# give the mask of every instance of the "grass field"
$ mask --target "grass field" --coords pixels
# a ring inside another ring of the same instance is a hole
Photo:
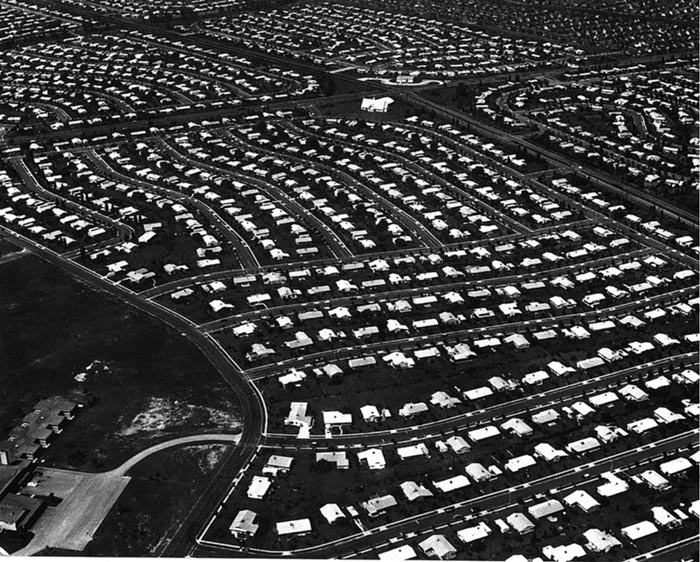
[[[0,392],[0,435],[4,434],[20,420],[39,399],[60,395],[79,400],[87,405],[44,455],[49,465],[86,470],[106,470],[119,464],[136,452],[161,440],[203,431],[230,430],[238,426],[236,396],[195,347],[151,318],[114,299],[72,279],[60,270],[34,257],[0,264]],[[77,382],[74,376],[84,373],[84,382]]]
[[[196,499],[209,482],[207,477],[216,467],[227,450],[226,445],[197,445],[158,453],[146,459],[130,471],[131,480],[124,492],[96,532],[92,541],[82,553],[90,556],[156,556],[164,545],[162,539],[174,531],[182,518],[193,506]]]

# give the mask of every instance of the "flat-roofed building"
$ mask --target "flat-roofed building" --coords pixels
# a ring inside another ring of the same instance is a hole
[[[247,497],[251,499],[258,499],[262,500],[268,492],[272,484],[272,480],[264,476],[259,476],[255,475],[252,480],[247,491]]]
[[[417,554],[411,545],[403,545],[401,546],[378,554],[379,560],[384,560],[390,562],[415,559],[417,558]]]
[[[0,501],[0,530],[11,531],[23,531],[31,527],[35,521],[44,505],[40,499],[18,494],[8,493]]]
[[[311,532],[312,528],[311,521],[307,518],[302,519],[290,520],[276,523],[276,531],[279,536],[288,536],[293,535],[298,536],[305,535]]]
[[[633,542],[657,533],[659,529],[651,522],[646,520],[635,524],[624,527],[620,530],[621,534]]]
[[[486,523],[482,521],[478,525],[465,528],[457,531],[457,536],[459,540],[465,544],[469,544],[486,538],[492,534],[492,530]]]
[[[433,484],[439,491],[446,493],[469,486],[469,481],[465,475],[459,475],[454,477],[439,481],[434,481]]]

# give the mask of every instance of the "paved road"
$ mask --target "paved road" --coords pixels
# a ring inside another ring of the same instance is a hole
[[[181,153],[179,147],[172,142],[160,139],[156,142],[173,157],[194,167],[207,169],[217,174],[223,174],[240,179],[249,184],[253,184],[268,194],[273,193],[272,199],[277,201],[289,214],[289,215],[316,227],[331,252],[338,258],[353,256],[351,251],[347,247],[325,224],[312,214],[307,212],[299,203],[289,196],[279,187],[255,177],[200,161]],[[274,153],[277,157],[279,154]]]
[[[199,325],[200,329],[211,332],[234,326],[243,321],[254,320],[269,316],[293,312],[297,313],[307,309],[326,308],[350,304],[356,305],[381,300],[395,299],[426,294],[436,294],[442,292],[469,290],[473,288],[487,286],[492,289],[496,287],[518,283],[518,284],[569,273],[573,270],[585,271],[630,259],[646,256],[649,251],[642,249],[630,252],[548,269],[541,269],[536,272],[530,271],[502,276],[455,281],[447,283],[395,289],[387,291],[365,291],[348,296],[336,296],[321,300],[277,306],[271,306],[266,309],[253,310],[212,320]]]
[[[0,258],[0,264],[4,264],[29,255],[29,252],[25,248],[21,248],[23,249],[6,254]]]
[[[122,464],[118,467],[105,473],[114,476],[124,476],[132,468],[144,459],[158,452],[172,448],[201,443],[238,443],[241,438],[241,434],[212,433],[187,436],[165,441],[152,446],[136,454]]]
[[[176,191],[125,175],[115,169],[91,148],[81,151],[102,173],[119,181],[142,187],[150,192],[154,191],[161,194],[166,195],[174,200],[193,206],[207,218],[212,226],[218,230],[216,231],[229,242],[234,250],[242,267],[259,267],[260,264],[255,254],[246,241],[215,211],[203,201]]]
[[[33,527],[34,538],[26,547],[12,554],[18,556],[31,556],[48,547],[62,548],[79,551],[85,548],[109,511],[115,503],[131,479],[118,474],[102,473],[90,473],[52,469],[42,469],[43,475],[47,481],[41,485],[47,493],[52,489],[52,478],[57,480],[55,495],[63,500],[56,507],[48,507]]]
[[[113,229],[119,232],[119,236],[111,242],[117,242],[134,237],[134,230],[132,227],[92,209],[86,207],[43,188],[34,175],[28,167],[24,159],[20,157],[13,157],[8,159],[23,181],[25,186],[35,192],[43,198],[57,203],[62,206],[75,211],[83,216],[88,216],[97,223]]]
[[[226,270],[186,277],[166,283],[153,288],[144,290],[138,294],[144,298],[153,298],[167,293],[179,288],[184,285],[192,285],[200,281],[209,281],[215,279],[222,279],[239,274],[259,274],[268,271],[290,270],[302,267],[310,262],[286,262],[282,264],[276,264],[255,268],[231,270]],[[514,233],[488,238],[488,240],[474,240],[448,244],[444,244],[441,250],[446,251],[467,249],[475,246],[492,245],[509,242],[515,243],[542,234],[588,225],[590,221],[584,220],[577,223],[570,223],[559,225],[533,232],[531,236],[524,236],[520,234]],[[364,253],[345,259],[331,259],[313,260],[312,264],[314,268],[322,267],[328,265],[337,265],[345,263],[366,263],[377,258],[389,260],[396,257],[412,256],[417,258],[434,252],[428,246],[421,248],[413,248],[384,252]]]
[[[405,99],[425,109],[433,111],[449,122],[457,122],[464,126],[468,126],[487,136],[519,146],[540,155],[549,162],[557,166],[571,167],[572,163],[569,159],[543,147],[535,144],[522,137],[497,128],[465,114],[426,99],[415,93],[409,92],[402,95]],[[668,202],[643,191],[626,185],[610,175],[597,169],[586,166],[577,166],[576,172],[589,179],[594,180],[597,184],[638,204],[649,209],[655,208],[670,218],[681,221],[688,226],[696,228],[698,224],[698,217],[692,213],[676,207]]]
[[[504,323],[425,335],[418,335],[373,343],[361,344],[312,353],[246,369],[245,372],[253,381],[294,368],[301,369],[312,363],[321,361],[327,358],[335,360],[386,352],[397,349],[405,349],[431,343],[450,341],[459,341],[476,336],[483,337],[494,334],[510,334],[533,328],[546,329],[571,322],[591,321],[635,311],[641,307],[645,308],[666,303],[684,297],[690,298],[697,294],[697,287],[687,287],[659,295],[600,309],[532,319],[524,321]]]
[[[302,557],[328,557],[339,558],[352,555],[363,549],[372,547],[408,532],[415,532],[424,528],[454,522],[455,516],[459,514],[466,516],[470,511],[490,509],[509,503],[513,494],[523,497],[530,497],[542,493],[548,493],[551,489],[564,487],[581,480],[616,468],[625,467],[668,451],[674,451],[683,446],[696,444],[700,428],[637,448],[619,453],[513,487],[478,496],[468,500],[430,511],[424,513],[323,544],[290,551],[290,555]],[[197,556],[211,555],[225,551],[236,552],[239,548],[200,539],[198,543],[201,548],[196,550]],[[262,556],[279,555],[280,551],[272,551],[261,549],[247,549],[246,553]]]
[[[219,469],[175,536],[171,538],[164,554],[170,556],[183,556],[194,542],[197,532],[208,514],[212,512],[229,487],[232,474],[237,474],[254,454],[266,428],[266,410],[260,394],[241,374],[240,369],[218,343],[197,330],[195,325],[180,315],[150,301],[146,301],[128,289],[111,283],[79,264],[64,259],[58,254],[0,225],[0,230],[16,245],[29,249],[46,261],[81,279],[97,289],[105,291],[126,303],[146,313],[179,332],[198,348],[229,385],[238,399],[243,426],[239,445],[225,455]]]
[[[291,441],[301,445],[311,444],[315,447],[327,447],[360,445],[365,448],[391,443],[395,440],[407,441],[437,437],[443,433],[459,431],[485,422],[505,419],[565,401],[573,397],[579,397],[596,388],[606,387],[624,380],[628,377],[643,377],[662,367],[667,368],[682,364],[687,368],[697,363],[697,353],[691,352],[651,361],[641,366],[636,365],[548,390],[481,409],[406,428],[385,430],[363,433],[347,433],[329,438],[319,435],[312,435],[308,441]],[[283,446],[290,443],[290,435],[265,434],[265,445]]]
[[[690,561],[698,560],[698,551],[700,540],[700,535],[696,535],[681,540],[627,560],[624,562],[663,562],[687,560]]]

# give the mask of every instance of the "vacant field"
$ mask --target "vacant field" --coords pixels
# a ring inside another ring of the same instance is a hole
[[[4,433],[20,420],[39,399],[57,395],[72,397],[87,405],[47,451],[47,463],[54,466],[87,470],[107,470],[119,464],[136,452],[160,440],[206,431],[229,431],[238,426],[236,397],[198,350],[173,331],[166,329],[153,319],[110,297],[73,280],[61,271],[34,257],[0,264],[0,397],[0,434]]]
[[[124,492],[105,519],[83,553],[91,556],[156,556],[164,546],[163,539],[175,531],[182,517],[193,507],[196,500],[208,484],[208,476],[214,471],[228,449],[225,444],[188,446],[183,448],[157,453],[146,459],[129,472],[131,480]]]

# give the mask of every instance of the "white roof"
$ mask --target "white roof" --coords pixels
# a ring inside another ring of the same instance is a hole
[[[459,436],[452,436],[445,440],[445,442],[455,453],[459,453],[467,451],[471,448],[467,441],[463,437]]]
[[[360,409],[361,414],[364,420],[366,420],[374,418],[378,418],[380,415],[378,410],[376,406],[372,405],[364,405]]]
[[[404,545],[379,554],[378,555],[379,560],[387,560],[391,562],[403,560],[408,560],[417,558],[417,554],[413,548],[409,545]]]
[[[618,393],[628,400],[642,401],[648,399],[648,395],[642,389],[637,386],[633,384],[628,384],[618,390]]]
[[[536,519],[539,519],[564,511],[564,506],[557,499],[550,499],[534,505],[528,508],[528,513]]]
[[[526,468],[536,465],[536,460],[530,455],[523,455],[521,456],[512,458],[508,460],[505,464],[505,468],[509,471],[514,473]]]
[[[452,544],[441,534],[435,534],[437,535],[432,535],[426,539],[420,542],[418,546],[424,551],[427,556],[432,557],[434,556],[440,559],[444,559],[457,552]]]
[[[465,467],[465,471],[469,477],[478,482],[491,479],[493,475],[480,463],[470,463]]]
[[[583,535],[588,541],[585,547],[594,552],[607,552],[613,548],[623,544],[618,539],[606,532],[595,528],[584,531]]]
[[[469,400],[475,400],[489,396],[493,394],[493,392],[490,388],[486,386],[480,387],[464,391],[463,396]]]
[[[650,521],[641,521],[641,522],[622,528],[621,533],[631,540],[634,541],[658,532],[658,528]]]
[[[413,501],[421,497],[426,497],[433,496],[433,493],[424,486],[417,483],[413,481],[407,481],[400,484],[400,488],[406,497],[408,501]]]
[[[692,463],[688,459],[684,457],[679,457],[660,464],[659,468],[662,473],[668,476],[671,476],[685,471],[692,467]]]
[[[569,443],[565,448],[571,452],[582,453],[601,447],[598,440],[592,437],[588,437]]]
[[[651,508],[652,513],[654,518],[654,522],[662,526],[667,526],[679,523],[679,519],[671,513],[665,508],[660,506],[656,506]]]
[[[529,518],[522,513],[518,512],[515,512],[506,517],[506,522],[516,531],[520,533],[526,532],[530,530],[534,529],[535,526]]]
[[[264,498],[270,487],[272,483],[270,479],[264,476],[257,476],[256,474],[253,478],[249,487],[247,491],[247,496],[252,499],[260,499]]]
[[[460,541],[466,544],[488,537],[492,532],[490,528],[486,523],[482,521],[478,525],[462,529],[457,531],[457,535]]]
[[[462,475],[457,475],[457,476],[433,483],[436,488],[443,492],[449,492],[464,487],[469,486],[469,481],[466,476]]]
[[[597,487],[596,492],[602,497],[611,497],[625,492],[629,489],[629,485],[623,480],[611,472],[606,472],[601,474],[601,477],[606,480],[606,483]]]
[[[627,424],[627,429],[635,433],[640,434],[644,433],[658,427],[658,423],[654,419],[650,418],[642,418],[642,419],[633,421]]]
[[[281,536],[284,535],[304,533],[310,532],[312,528],[311,523],[309,519],[300,519],[296,520],[292,520],[276,523],[277,534]]]
[[[229,527],[230,532],[240,532],[254,534],[257,530],[259,526],[254,521],[256,517],[256,513],[250,510],[240,510]]]
[[[401,459],[404,459],[419,456],[429,456],[429,451],[424,443],[418,443],[418,444],[402,447],[397,448],[397,453]]]
[[[390,97],[382,97],[380,98],[363,98],[361,105],[361,110],[375,112],[386,112],[390,104],[395,101]]]
[[[484,440],[488,438],[494,437],[500,434],[500,433],[497,427],[491,425],[469,431],[467,435],[472,441],[476,442]]]
[[[541,424],[546,424],[557,420],[560,418],[560,414],[555,410],[550,408],[537,413],[532,415],[531,419],[534,423]]]
[[[551,444],[547,443],[538,443],[534,448],[534,452],[545,460],[549,462],[568,456],[568,453],[559,449],[554,448]]]
[[[324,411],[322,413],[324,425],[343,425],[352,423],[352,414],[346,414],[336,411]]]
[[[588,398],[589,402],[594,406],[598,407],[612,403],[618,400],[618,396],[612,391],[607,391],[602,393]]]
[[[537,384],[549,378],[549,376],[544,370],[540,370],[530,373],[526,374],[521,380],[523,383],[531,385]]]
[[[587,512],[599,506],[600,505],[589,493],[584,490],[575,490],[563,498],[565,503],[570,506],[577,506]]]
[[[337,520],[345,517],[345,515],[338,505],[333,503],[329,503],[320,508],[320,512],[330,525]]]
[[[542,550],[543,555],[547,558],[552,560],[555,562],[569,562],[574,559],[581,558],[586,556],[586,552],[583,547],[576,543],[573,543],[568,545],[561,545],[556,547],[549,545],[545,546]]]
[[[533,433],[533,429],[526,423],[522,419],[518,418],[512,418],[501,424],[501,429],[507,431],[511,431],[517,435],[522,436],[529,435]]]
[[[357,455],[360,461],[365,460],[367,463],[370,469],[383,469],[386,465],[385,458],[381,449],[375,448],[364,451],[359,452]]]
[[[644,470],[639,476],[652,488],[661,489],[669,487],[669,481],[660,474],[654,470]]]

